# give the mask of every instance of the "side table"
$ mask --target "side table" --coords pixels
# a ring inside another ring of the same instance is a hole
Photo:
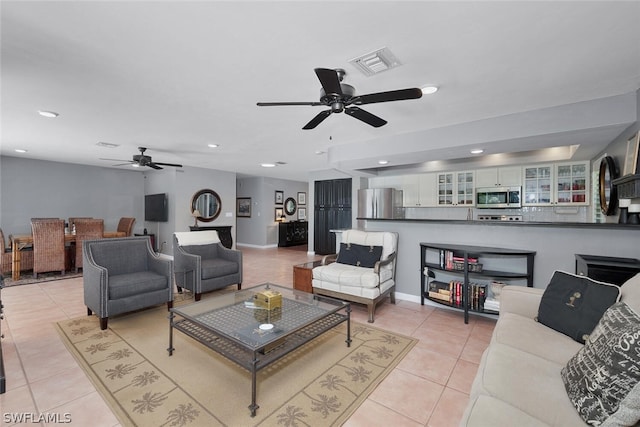
[[[312,269],[316,267],[321,265],[321,260],[307,262],[302,264],[294,265],[293,270],[293,289],[299,290],[310,293],[313,293],[312,282]]]

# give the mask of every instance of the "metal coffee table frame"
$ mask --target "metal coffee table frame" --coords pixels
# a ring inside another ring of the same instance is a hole
[[[177,329],[249,371],[252,378],[251,403],[249,407],[252,417],[256,416],[257,404],[257,372],[310,341],[343,322],[347,321],[347,335],[346,344],[350,348],[350,303],[266,283],[257,287],[221,295],[180,307],[171,308],[169,316],[169,356],[173,355],[173,330]],[[280,292],[283,297],[282,308],[271,310],[251,308],[246,302],[250,301],[256,292],[266,288]],[[267,323],[273,324],[273,329],[267,332],[260,329],[260,324]]]

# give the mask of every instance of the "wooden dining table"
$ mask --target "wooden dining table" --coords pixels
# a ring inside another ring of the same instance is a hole
[[[11,236],[12,254],[12,277],[13,281],[21,279],[20,278],[21,251],[25,248],[33,246],[33,234],[20,234]],[[103,237],[107,238],[126,237],[126,233],[119,231],[103,231]],[[76,234],[65,233],[65,244],[76,242]]]

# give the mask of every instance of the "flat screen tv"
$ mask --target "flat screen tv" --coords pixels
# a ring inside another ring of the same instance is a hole
[[[168,222],[168,210],[167,195],[164,193],[159,194],[145,195],[145,221],[160,222]]]

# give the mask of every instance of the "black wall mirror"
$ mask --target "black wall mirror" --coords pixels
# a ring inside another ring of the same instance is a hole
[[[219,196],[215,191],[208,189],[203,189],[193,195],[191,203],[191,211],[192,215],[196,210],[201,214],[196,219],[203,222],[210,222],[216,219],[219,215],[221,211],[221,200]]]
[[[611,182],[618,177],[615,165],[613,158],[609,156],[605,156],[600,163],[599,174],[599,195],[601,210],[604,215],[609,216],[614,214],[617,204],[617,193],[616,186]]]
[[[285,200],[284,207],[285,212],[287,215],[291,215],[295,214],[297,205],[295,199],[294,199],[290,197]]]

